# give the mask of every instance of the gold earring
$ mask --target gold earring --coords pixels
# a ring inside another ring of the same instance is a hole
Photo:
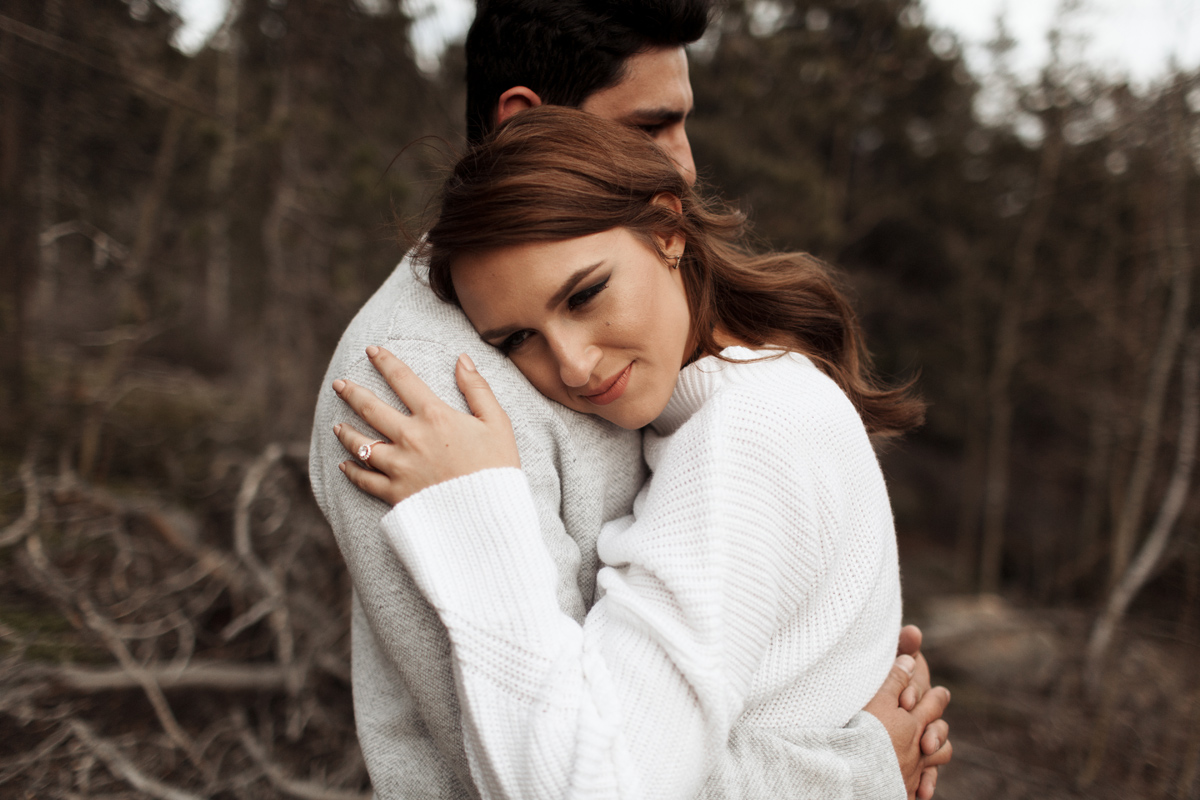
[[[677,255],[673,256],[673,261],[670,265],[670,269],[678,269],[682,257],[682,253]]]

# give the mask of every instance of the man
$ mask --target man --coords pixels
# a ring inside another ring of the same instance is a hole
[[[382,345],[401,357],[436,393],[464,411],[452,368],[459,353],[468,352],[511,418],[548,551],[559,568],[558,599],[563,611],[581,621],[591,601],[597,569],[595,541],[602,522],[625,513],[644,478],[639,435],[570,411],[541,396],[497,351],[483,344],[459,310],[438,301],[404,261],[360,312],[338,346],[317,405],[311,460],[313,491],[333,528],[353,579],[353,689],[359,739],[377,796],[384,798],[465,798],[479,796],[464,749],[448,635],[377,528],[388,508],[354,488],[336,467],[346,456],[331,429],[346,421],[370,432],[327,388],[334,379],[347,378],[399,403],[363,355],[367,345]],[[707,23],[708,3],[700,0],[482,0],[468,39],[468,132],[473,140],[522,109],[545,103],[570,105],[647,130],[690,176],[696,174],[684,126],[692,104],[684,45],[699,39]],[[702,797],[751,797],[896,798],[913,792],[924,768],[949,758],[943,722],[924,731],[929,758],[913,748],[928,723],[940,715],[945,699],[935,690],[912,715],[896,704],[907,677],[896,669],[881,694],[844,729],[780,734],[735,727],[726,757],[714,765]],[[928,771],[921,792],[931,795],[934,773]]]

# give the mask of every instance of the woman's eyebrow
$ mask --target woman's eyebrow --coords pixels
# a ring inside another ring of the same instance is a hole
[[[585,266],[577,270],[568,277],[561,287],[550,299],[546,305],[547,311],[552,310],[568,297],[578,284],[594,271],[599,268],[605,263],[601,260],[590,265]]]
[[[550,299],[546,305],[547,310],[552,310],[570,295],[577,285],[593,272],[604,265],[605,261],[601,260],[590,265],[586,265],[577,270],[568,277],[560,288]],[[480,338],[488,342],[505,337],[519,329],[519,326],[507,325],[481,332]]]

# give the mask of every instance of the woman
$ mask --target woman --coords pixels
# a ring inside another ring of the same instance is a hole
[[[444,299],[459,303],[484,340],[503,350],[543,395],[627,428],[645,427],[645,457],[654,474],[629,517],[606,525],[599,539],[601,595],[582,626],[560,613],[554,595],[554,569],[546,555],[507,419],[468,359],[460,357],[456,375],[474,416],[455,414],[387,353],[370,353],[413,416],[390,412],[362,389],[338,380],[334,389],[390,441],[371,442],[349,426],[338,426],[338,439],[373,469],[348,462],[342,468],[357,486],[396,506],[381,525],[451,635],[472,775],[484,797],[601,796],[694,797],[736,718],[772,729],[841,726],[871,698],[892,664],[900,617],[899,583],[890,507],[868,434],[894,435],[919,423],[923,407],[903,390],[880,389],[869,377],[854,318],[823,265],[803,254],[749,255],[739,247],[742,218],[698,197],[647,136],[574,110],[545,107],[522,113],[462,160],[445,186],[441,214],[423,243],[432,288]]]

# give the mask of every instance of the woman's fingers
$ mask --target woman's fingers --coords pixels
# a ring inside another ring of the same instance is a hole
[[[371,438],[361,433],[349,424],[334,425],[334,432],[339,441],[349,454],[369,464],[371,460],[379,457],[383,451],[379,448],[391,443],[377,438]],[[365,447],[367,448],[365,460],[360,450]]]
[[[383,474],[366,468],[353,461],[340,463],[339,467],[351,482],[360,489],[389,503],[396,502],[390,499],[392,486],[389,477]]]
[[[385,349],[374,345],[366,349],[367,355],[373,365],[408,409],[414,414],[421,414],[432,404],[443,405],[443,401],[417,376],[409,366]]]
[[[456,381],[473,415],[486,422],[502,420],[507,423],[508,419],[487,382],[477,370],[473,362],[467,354],[463,353],[459,357],[456,367]]]
[[[393,441],[401,439],[406,417],[403,413],[381,400],[367,388],[344,379],[333,381],[332,387],[336,394],[363,420],[374,429]]]

